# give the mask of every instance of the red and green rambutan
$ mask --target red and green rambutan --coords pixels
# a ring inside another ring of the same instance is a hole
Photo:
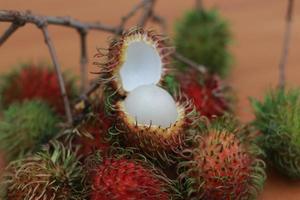
[[[10,104],[9,108],[3,112],[3,117],[0,123],[0,148],[4,153],[6,160],[13,160],[21,157],[29,153],[36,151],[40,149],[41,145],[46,143],[57,134],[58,130],[57,124],[60,119],[46,103],[39,101],[24,101],[26,102]]]
[[[52,142],[51,145],[47,146],[44,150],[28,157],[11,163],[6,170],[2,187],[5,190],[4,195],[6,200],[27,200],[32,199],[37,200],[41,199],[46,200],[80,200],[85,199],[86,192],[84,187],[85,173],[81,164],[76,158],[75,153],[65,148],[63,144],[56,142]]]
[[[189,100],[180,97],[180,101],[175,99],[165,90],[160,85],[167,71],[167,66],[170,59],[170,55],[173,51],[172,47],[167,46],[167,39],[158,34],[153,31],[147,31],[140,28],[136,28],[123,33],[121,37],[114,40],[111,44],[106,55],[106,62],[103,64],[98,63],[100,66],[100,78],[107,86],[110,90],[111,97],[115,93],[115,98],[110,102],[110,109],[118,121],[115,123],[115,132],[109,132],[121,137],[126,146],[136,147],[152,157],[156,157],[157,155],[167,161],[169,153],[180,150],[185,136],[185,131],[192,126],[196,116],[193,105]],[[96,56],[104,56],[104,54],[100,53]]]
[[[293,179],[300,179],[300,93],[299,89],[289,90],[276,89],[269,92],[261,102],[257,100],[252,99],[252,106],[253,106],[256,118],[253,123],[254,125],[261,133],[258,141],[262,148],[266,153],[267,158],[270,163],[283,174]]]
[[[118,200],[154,200],[158,199],[163,200],[176,199],[181,196],[175,188],[175,182],[167,178],[165,174],[153,165],[151,162],[141,155],[126,150],[121,153],[117,152],[105,157],[98,156],[98,160],[94,160],[93,167],[90,171],[91,177],[91,187],[90,200],[109,200],[113,199]]]
[[[231,200],[230,199],[240,200],[247,199],[255,199],[262,188],[265,180],[265,164],[259,157],[262,152],[255,144],[251,135],[244,130],[238,129],[232,120],[223,119],[215,119],[214,122],[208,122],[199,126],[199,132],[191,136],[190,141],[190,147],[183,151],[184,160],[178,164],[179,179],[183,186],[187,199]]]
[[[1,101],[2,107],[7,108],[11,104],[15,102],[20,102],[28,100],[39,100],[44,101],[50,105],[56,112],[62,115],[64,114],[64,103],[61,94],[58,79],[55,70],[50,68],[43,65],[25,64],[21,68],[10,73],[2,77],[2,84],[0,92],[1,94]],[[75,97],[75,89],[73,81],[64,77],[65,84],[67,93],[70,99],[71,98]]]
[[[200,64],[204,65],[207,69],[209,73],[216,74],[220,75],[222,77],[226,76],[228,73],[232,63],[232,57],[228,47],[231,41],[231,35],[227,21],[223,19],[218,10],[214,9],[209,10],[207,9],[203,9],[199,10],[195,9],[187,12],[183,18],[177,22],[175,32],[175,37],[174,41],[177,51],[186,57]],[[178,68],[186,68],[187,66],[181,62],[177,63]]]
[[[191,99],[200,115],[206,117],[210,119],[217,116],[221,116],[228,112],[232,110],[233,95],[229,88],[222,82],[218,75],[214,75],[206,73],[201,73],[195,69],[189,68],[182,71],[177,71],[176,75],[169,75],[164,83],[166,87],[171,92],[179,90],[187,96],[187,98]]]

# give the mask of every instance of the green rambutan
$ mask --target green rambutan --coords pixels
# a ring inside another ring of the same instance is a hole
[[[232,121],[224,118],[222,119],[217,119],[210,124],[202,125],[199,132],[190,137],[191,147],[183,151],[184,161],[180,162],[178,166],[179,178],[186,190],[186,194],[189,199],[229,200],[232,199],[238,200],[247,199],[254,199],[262,188],[265,179],[264,162],[257,157],[261,154],[260,149],[251,141],[250,136],[245,134],[244,130],[238,130]]]
[[[229,52],[228,46],[231,39],[231,35],[229,30],[228,23],[221,17],[219,13],[216,9],[208,10],[203,9],[202,11],[196,10],[192,10],[186,13],[186,15],[176,24],[175,35],[175,45],[178,52],[179,52],[188,58],[200,64],[205,65],[210,73],[215,73],[224,76],[228,74],[229,69],[231,62],[231,55]],[[186,67],[184,63],[179,62],[178,65],[181,69],[182,68]]]
[[[5,110],[3,114],[3,118],[0,122],[0,149],[4,151],[4,155],[7,160],[13,160],[21,157],[28,153],[34,152],[40,149],[41,145],[47,143],[51,138],[57,134],[58,130],[57,124],[60,120],[48,105],[42,102],[38,101],[24,101],[26,102],[12,104]]]
[[[294,90],[286,91],[279,89],[270,92],[266,95],[264,101],[260,102],[252,99],[252,105],[254,109],[256,118],[253,125],[262,133],[259,136],[259,143],[265,152],[269,161],[283,174],[294,179],[300,179],[300,94],[299,90]]]
[[[64,104],[63,99],[61,95],[60,88],[57,76],[55,71],[49,67],[46,67],[42,65],[26,64],[20,67],[21,68],[10,73],[2,77],[2,85],[0,90],[1,96],[1,101],[2,107],[7,108],[11,104],[15,102],[21,102],[27,100],[39,100],[44,101],[50,105],[55,111],[62,115],[64,114]],[[69,98],[75,97],[75,87],[73,81],[64,77],[66,86],[66,90],[68,94]]]
[[[31,199],[38,200],[80,200],[85,199],[84,181],[85,179],[83,168],[74,153],[64,147],[61,143],[54,142],[47,148],[29,157],[13,162],[8,166],[4,175],[4,182],[3,182],[6,192],[5,196],[7,200],[27,200]]]
[[[154,167],[154,165],[140,154],[135,154],[126,150],[120,154],[113,153],[113,155],[102,157],[95,162],[93,168],[91,170],[92,191],[91,189],[90,200],[109,200],[113,199],[118,200],[154,200],[158,199],[162,200],[177,199],[180,195],[174,187],[175,182],[171,181],[162,171]]]

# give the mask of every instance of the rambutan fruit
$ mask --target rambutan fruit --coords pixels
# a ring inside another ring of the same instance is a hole
[[[129,155],[127,151],[125,154],[116,154],[100,159],[97,164],[95,164],[92,170],[92,189],[90,197],[91,200],[109,200],[113,199],[118,200],[164,200],[175,199],[180,196],[174,188],[174,182],[167,178],[167,177],[163,172],[156,168],[155,168],[153,164],[141,155],[137,154],[133,154]]]
[[[300,179],[300,94],[299,90],[292,90],[286,91],[279,89],[270,92],[266,95],[264,101],[260,102],[257,100],[252,99],[252,106],[253,106],[256,118],[253,124],[261,133],[258,141],[262,148],[266,153],[268,161],[283,174],[293,179]]]
[[[38,101],[24,101],[26,102],[12,104],[5,110],[3,114],[3,118],[0,122],[0,148],[4,153],[6,160],[13,160],[23,156],[28,153],[36,151],[40,148],[42,144],[47,143],[51,138],[57,134],[58,130],[57,123],[59,122],[59,118],[46,103]]]
[[[210,119],[216,116],[221,116],[228,112],[232,111],[232,104],[233,100],[230,88],[225,85],[221,80],[218,75],[202,74],[196,70],[191,68],[189,68],[183,71],[179,71],[173,76],[168,77],[170,80],[165,81],[165,84],[169,91],[175,91],[179,88],[188,98],[192,100],[197,110],[201,116],[204,116]]]
[[[83,157],[84,158],[98,150],[101,150],[102,152],[106,152],[110,146],[110,142],[108,138],[108,129],[112,126],[105,121],[101,119],[104,119],[93,116],[90,116],[85,120],[78,125],[73,131],[77,133],[73,139],[72,145],[73,143],[78,149],[77,154]]]
[[[159,86],[166,72],[169,56],[173,52],[173,47],[166,47],[167,39],[152,31],[146,31],[140,28],[136,28],[126,32],[119,38],[113,41],[108,50],[107,57],[107,62],[102,65],[99,73],[102,80],[106,81],[108,88],[116,90],[109,93],[119,95],[110,102],[111,109],[118,120],[115,125],[116,131],[111,134],[121,136],[126,146],[137,147],[149,155],[154,157],[158,155],[166,161],[170,152],[178,151],[183,143],[185,135],[185,130],[191,127],[196,117],[193,106],[188,100],[180,97],[180,101],[175,99],[165,90]],[[99,53],[98,56],[104,56]]]
[[[56,142],[52,142],[51,145],[46,148],[42,151],[35,154],[29,157],[13,162],[8,166],[4,175],[4,187],[6,191],[5,196],[7,200],[27,200],[31,199],[38,200],[64,200],[68,199],[73,200],[78,200],[85,199],[86,192],[84,186],[85,175],[83,168],[73,152],[65,148],[63,144]]]
[[[210,73],[217,74],[223,77],[228,74],[229,69],[232,62],[232,57],[229,51],[229,45],[231,40],[231,36],[228,24],[220,15],[218,10],[214,9],[210,10],[202,9],[201,11],[197,10],[192,10],[186,13],[181,20],[177,21],[175,32],[175,42],[176,50],[183,55],[192,60],[207,67],[207,68]],[[184,63],[178,62],[178,67],[183,68],[187,67]]]
[[[63,99],[61,95],[59,84],[57,76],[54,70],[47,67],[31,64],[27,64],[22,66],[19,70],[14,71],[2,77],[2,85],[0,90],[1,96],[1,101],[2,107],[7,108],[11,104],[15,102],[21,102],[27,100],[39,100],[44,101],[50,105],[56,112],[62,115],[65,113],[64,108],[64,104]],[[69,98],[75,97],[75,89],[74,85],[72,81],[65,78],[66,90],[68,94]]]
[[[186,191],[186,196],[190,199],[228,200],[233,199],[237,200],[246,199],[254,199],[262,188],[265,178],[265,171],[264,173],[265,163],[258,158],[262,151],[258,148],[250,138],[250,134],[246,135],[245,131],[237,129],[234,124],[229,124],[231,120],[224,120],[224,118],[216,120],[211,124],[202,125],[200,129],[199,133],[195,134],[190,138],[191,146],[183,151],[184,159],[178,166],[179,179]]]

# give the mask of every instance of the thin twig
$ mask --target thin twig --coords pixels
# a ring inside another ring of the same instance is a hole
[[[144,12],[137,24],[140,27],[144,27],[151,16],[152,15],[154,6],[155,0],[143,0],[145,1]]]
[[[21,24],[13,22],[0,38],[0,45],[1,47],[3,43],[21,26]]]
[[[87,49],[87,32],[88,31],[80,29],[82,30],[78,30],[80,35],[81,54],[80,59],[80,68],[81,74],[80,72],[81,78],[81,93],[83,93],[86,91],[88,82],[87,66],[88,62]]]
[[[292,23],[293,12],[294,0],[288,0],[288,5],[286,17],[286,22],[285,33],[284,37],[282,53],[279,65],[279,88],[284,89],[286,80],[286,67],[289,50],[289,46],[291,37]]]
[[[159,24],[161,28],[163,33],[166,34],[167,34],[167,25],[166,20],[162,17],[158,15],[154,14],[152,14],[152,21],[155,23]]]
[[[198,11],[202,11],[203,9],[203,1],[201,0],[196,0],[195,4],[196,2],[196,5],[195,6]]]
[[[187,65],[192,67],[199,71],[201,73],[205,73],[207,72],[206,68],[202,65],[200,65],[189,59],[177,52],[174,52],[173,54],[173,58],[186,64]]]
[[[106,25],[98,22],[94,23],[87,23],[74,19],[70,17],[45,16],[39,15],[35,15],[28,11],[26,12],[14,11],[0,10],[0,21],[9,22],[20,22],[31,23],[35,24],[39,26],[41,24],[45,22],[50,25],[58,25],[77,29],[94,30],[99,30],[108,32],[112,33],[116,32],[117,28],[112,26]]]
[[[56,53],[51,39],[48,30],[46,22],[45,24],[40,26],[41,29],[43,33],[46,45],[48,46],[49,51],[53,64],[55,68],[58,79],[62,97],[64,102],[65,112],[69,123],[72,124],[73,120],[70,103],[67,95],[63,78],[61,70]]]

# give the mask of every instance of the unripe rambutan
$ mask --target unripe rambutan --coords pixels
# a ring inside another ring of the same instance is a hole
[[[90,197],[91,200],[109,200],[113,199],[118,200],[166,200],[178,198],[178,194],[174,188],[174,183],[164,175],[161,171],[157,169],[147,160],[140,155],[135,154],[131,156],[122,154],[123,155],[116,155],[105,157],[98,164],[94,166],[92,176],[92,189]]]
[[[275,90],[268,93],[265,97],[264,101],[260,102],[256,100],[252,100],[252,105],[254,109],[256,118],[254,122],[255,127],[262,133],[259,136],[259,143],[265,152],[269,161],[283,174],[291,178],[296,179],[300,179],[300,94],[299,90],[292,90],[288,91],[280,90]]]
[[[221,17],[219,13],[216,9],[208,10],[202,9],[201,11],[197,10],[193,10],[186,13],[184,17],[176,24],[175,37],[175,42],[176,50],[188,58],[194,61],[207,67],[207,68],[210,73],[217,74],[221,76],[227,75],[230,67],[232,58],[231,57],[228,47],[231,40],[231,36],[227,22]],[[181,68],[187,67],[184,63],[179,62],[178,65]]]
[[[0,121],[0,149],[5,152],[6,159],[11,160],[21,157],[28,153],[38,150],[41,146],[43,144],[49,141],[52,137],[56,135],[58,131],[57,126],[59,119],[54,112],[50,109],[48,105],[42,102],[38,101],[25,101],[27,102],[11,104],[8,109],[4,111],[2,121]]]
[[[188,100],[182,101],[177,101],[166,91],[159,86],[166,72],[166,65],[170,59],[169,55],[173,52],[173,48],[166,46],[166,39],[152,31],[146,31],[140,28],[136,28],[126,32],[119,38],[113,41],[110,46],[106,55],[107,61],[103,64],[98,63],[101,67],[99,74],[101,79],[106,82],[111,94],[115,93],[117,97],[110,103],[111,109],[118,120],[115,126],[117,131],[112,134],[121,136],[126,145],[140,148],[145,153],[153,157],[158,155],[166,161],[170,152],[179,150],[182,146],[185,135],[185,130],[189,128],[194,121],[195,114],[193,106]],[[105,56],[99,52],[98,56]]]
[[[3,82],[1,88],[1,103],[4,108],[15,102],[21,102],[27,100],[39,100],[44,101],[54,108],[55,111],[62,115],[64,114],[64,104],[63,99],[61,95],[59,84],[57,76],[54,70],[47,67],[30,64],[26,64],[19,70],[11,73],[3,77]],[[69,98],[75,97],[75,88],[73,82],[65,78],[66,90],[68,94]]]
[[[74,153],[67,149],[61,143],[52,143],[51,147],[24,159],[12,162],[7,168],[4,178],[4,183],[6,191],[5,194],[7,200],[27,200],[31,199],[38,200],[67,200],[65,199],[74,200],[80,200],[85,199],[85,192],[82,184],[84,181],[84,172],[80,163],[77,159]]]
[[[172,91],[175,89],[179,88],[186,96],[192,100],[197,110],[200,114],[202,116],[208,117],[210,119],[216,116],[221,116],[230,111],[231,110],[232,98],[229,97],[232,96],[230,89],[223,83],[221,81],[218,75],[204,74],[199,73],[197,70],[190,68],[183,71],[179,71],[175,76],[168,76],[169,80],[165,84],[168,89]]]
[[[237,200],[250,199],[255,199],[259,191],[262,189],[265,178],[265,174],[264,170],[265,164],[258,157],[261,152],[257,146],[249,141],[250,138],[245,135],[245,132],[240,132],[227,122],[225,123],[221,120],[213,121],[213,124],[205,126],[200,132],[191,138],[192,143],[191,148],[183,151],[186,159],[178,165],[179,169],[181,182],[186,186],[186,194],[190,199],[228,200],[233,199]]]

